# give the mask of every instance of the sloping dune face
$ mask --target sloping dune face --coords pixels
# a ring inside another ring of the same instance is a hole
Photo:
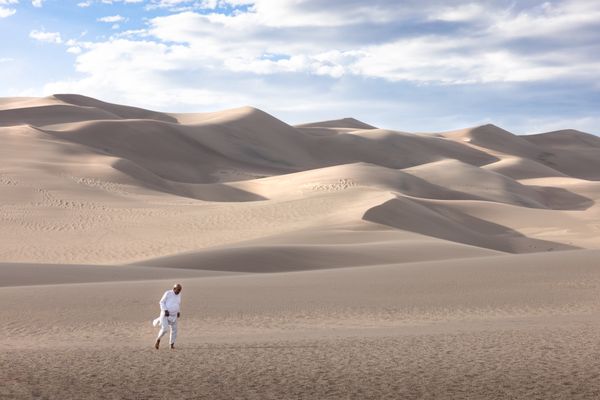
[[[417,134],[381,129],[351,118],[292,126],[252,106],[202,114],[170,114],[108,103],[82,96],[65,94],[41,98],[6,98],[0,100],[0,242],[0,263],[133,264],[161,267],[234,272],[271,272],[360,266],[543,251],[600,248],[600,140],[595,135],[569,130],[520,137],[492,125],[436,134]]]

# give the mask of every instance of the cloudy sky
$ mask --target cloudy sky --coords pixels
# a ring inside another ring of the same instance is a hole
[[[109,101],[165,111],[210,111],[246,105],[256,106],[292,124],[351,116],[381,127],[409,131],[441,131],[492,122],[516,133],[532,133],[570,127],[600,135],[600,0],[494,0],[484,1],[431,0],[0,0],[0,96],[40,96],[55,93],[79,93]]]

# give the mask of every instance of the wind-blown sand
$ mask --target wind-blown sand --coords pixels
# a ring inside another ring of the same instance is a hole
[[[291,126],[253,107],[204,114],[169,114],[106,103],[77,95],[0,99],[0,305],[0,398],[270,398],[378,398],[599,398],[600,304],[600,138],[571,129],[519,137],[492,125],[436,134],[416,134],[380,129],[351,118]],[[158,298],[177,280],[183,284],[183,306],[177,350],[151,348],[156,331],[149,322],[158,314]]]

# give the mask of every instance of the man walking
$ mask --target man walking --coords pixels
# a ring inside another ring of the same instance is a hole
[[[170,328],[170,346],[173,350],[177,334],[177,321],[180,316],[181,293],[182,287],[180,284],[175,284],[173,289],[165,292],[159,303],[161,312],[160,311],[160,316],[153,321],[153,325],[156,327],[160,324],[161,328],[158,334],[154,347],[158,350],[160,345],[161,338],[166,334],[168,329]]]

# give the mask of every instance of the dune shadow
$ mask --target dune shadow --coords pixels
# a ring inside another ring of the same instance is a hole
[[[560,250],[568,250],[577,249],[577,247],[561,243],[530,238],[508,227],[490,222],[449,208],[442,205],[425,204],[417,199],[411,199],[400,196],[368,210],[363,216],[363,220],[444,240],[511,253],[523,253]]]
[[[113,168],[130,177],[136,181],[140,187],[151,190],[199,200],[217,202],[242,202],[261,201],[268,200],[266,197],[221,183],[212,183],[200,184],[192,183],[174,182],[159,176],[137,164],[130,160],[124,159],[120,159],[112,164]]]
[[[591,207],[595,204],[594,200],[584,196],[575,193],[563,188],[538,186],[531,186],[547,198],[546,204],[550,209],[557,210],[585,210]]]
[[[265,245],[217,248],[218,249],[209,249],[145,260],[131,264],[152,267],[187,269],[244,273],[268,273],[289,272],[362,266],[386,263],[393,261],[382,257],[377,257],[354,248],[331,246],[311,246],[288,244],[284,245]]]

